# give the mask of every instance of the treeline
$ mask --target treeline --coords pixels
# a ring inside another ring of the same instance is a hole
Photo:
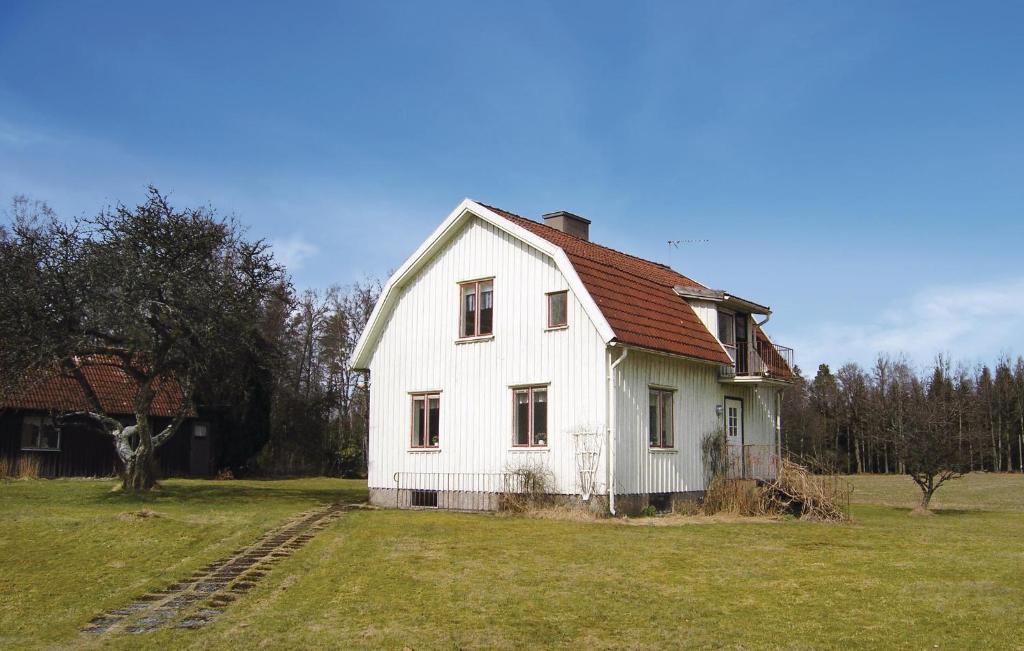
[[[922,433],[954,446],[965,470],[1024,471],[1024,358],[1001,357],[994,366],[954,364],[940,356],[931,368],[917,372],[906,360],[882,355],[869,370],[850,362],[834,372],[823,363],[812,379],[806,379],[797,368],[798,379],[784,394],[782,411],[784,451],[821,468],[846,473],[904,473],[909,446],[919,446]]]
[[[365,477],[367,462],[368,390],[365,374],[351,370],[351,356],[382,287],[375,279],[343,288],[333,287],[325,291],[309,290],[273,303],[264,315],[262,329],[265,337],[267,357],[260,362],[270,372],[263,375],[255,395],[247,395],[248,400],[263,400],[264,413],[268,413],[269,438],[249,464],[249,470],[257,474],[290,475],[322,474]]]

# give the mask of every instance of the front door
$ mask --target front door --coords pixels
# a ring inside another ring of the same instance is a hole
[[[744,462],[743,445],[744,441],[743,424],[743,401],[735,398],[725,398],[725,429],[728,447],[730,466],[729,473],[732,478],[744,478]]]

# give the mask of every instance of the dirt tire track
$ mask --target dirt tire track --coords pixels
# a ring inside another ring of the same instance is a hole
[[[355,505],[338,503],[304,512],[263,535],[259,540],[197,570],[188,578],[174,583],[161,590],[142,595],[126,606],[99,614],[80,630],[84,633],[94,635],[119,632],[144,633],[171,626],[186,629],[197,629],[213,621],[233,602],[250,589],[278,563],[305,545],[320,531]]]

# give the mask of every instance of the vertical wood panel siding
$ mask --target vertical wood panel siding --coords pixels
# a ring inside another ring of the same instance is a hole
[[[717,338],[718,336],[718,316],[717,303],[711,301],[707,301],[688,299],[690,305],[698,317],[712,334]]]
[[[403,289],[378,342],[370,362],[369,487],[394,488],[394,473],[499,473],[524,462],[541,462],[553,472],[559,493],[578,492],[572,431],[583,425],[604,427],[606,394],[605,345],[552,259],[482,220],[473,219]],[[510,385],[549,384],[548,448],[544,451],[513,450],[513,401]],[[460,303],[459,281],[494,277],[494,339],[458,343]],[[440,390],[440,449],[410,452],[410,391]],[[568,329],[547,331],[546,292],[568,290]],[[603,466],[606,454],[604,450],[597,477],[606,477]]]
[[[761,385],[720,383],[718,379],[718,366],[633,350],[619,368],[621,374],[618,400],[616,462],[616,493],[625,494],[698,491],[706,489],[701,456],[701,440],[706,434],[724,426],[724,417],[716,414],[716,406],[724,404],[725,396],[741,398],[744,404],[745,443],[771,445],[774,440],[775,396],[777,388]],[[673,451],[651,450],[649,446],[648,391],[651,385],[674,389],[674,422],[675,447]]]

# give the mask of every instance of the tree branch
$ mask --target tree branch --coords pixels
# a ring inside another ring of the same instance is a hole
[[[136,425],[126,427],[119,421],[104,414],[90,411],[80,411],[66,414],[60,418],[61,422],[72,418],[81,417],[89,419],[113,436],[116,451],[123,462],[127,462],[134,457],[135,453],[130,444],[130,437],[135,433]]]
[[[193,387],[193,383],[190,381],[181,387],[182,392],[182,396],[178,411],[171,423],[159,433],[153,436],[153,443],[154,449],[159,447],[177,431],[185,417],[186,417],[191,406]]]

